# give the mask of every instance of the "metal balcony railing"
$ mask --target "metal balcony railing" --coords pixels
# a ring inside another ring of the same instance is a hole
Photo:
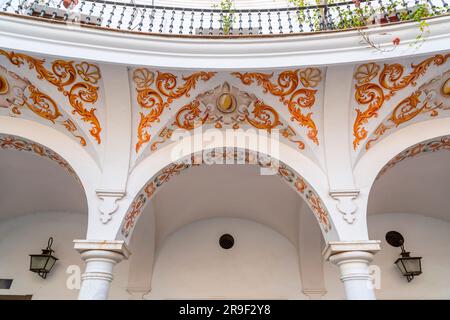
[[[449,0],[355,0],[346,2],[334,3],[329,0],[327,4],[302,7],[296,7],[269,9],[245,9],[225,11],[218,9],[204,9],[152,6],[142,4],[126,3],[122,1],[91,1],[43,0],[0,0],[0,12],[21,15],[38,17],[47,19],[114,29],[170,35],[225,36],[291,34],[332,30],[340,30],[377,24],[382,24],[410,20],[416,20],[450,13]]]

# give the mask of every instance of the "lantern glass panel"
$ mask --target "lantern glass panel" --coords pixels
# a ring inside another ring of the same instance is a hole
[[[401,258],[396,261],[396,263],[399,268],[404,275],[417,275],[421,274],[421,257],[408,257],[406,258]]]
[[[410,274],[416,275],[421,273],[421,258],[417,258],[413,257],[414,258],[409,258],[405,261],[405,265],[407,270]]]
[[[31,262],[30,269],[33,270],[43,270],[45,267],[49,258],[48,256],[44,255],[30,255],[31,257]]]
[[[52,256],[48,258],[48,261],[46,266],[45,269],[47,272],[51,270],[57,259],[54,257]]]

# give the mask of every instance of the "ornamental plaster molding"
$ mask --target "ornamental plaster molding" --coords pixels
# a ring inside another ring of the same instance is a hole
[[[74,240],[74,249],[81,254],[90,251],[107,251],[121,254],[125,259],[129,259],[128,258],[131,254],[131,253],[128,247],[124,241],[120,240]]]
[[[328,291],[325,289],[309,289],[306,288],[302,289],[302,292],[311,299],[319,299],[326,294],[327,294]]]
[[[337,201],[336,206],[338,210],[342,213],[344,219],[348,224],[352,224],[356,219],[355,214],[358,208],[354,201],[358,196],[360,192],[359,190],[331,190],[329,193],[331,197]]]
[[[125,196],[126,192],[118,190],[103,190],[96,190],[97,195],[102,201],[98,208],[100,212],[100,219],[103,224],[107,224],[112,218],[112,214],[116,212],[119,206],[117,201],[121,199]]]
[[[330,261],[330,257],[341,253],[350,252],[367,252],[373,254],[377,252],[381,249],[380,245],[381,241],[377,240],[358,240],[354,241],[331,241],[327,243],[322,253],[326,261]]]
[[[370,28],[366,31],[372,39],[383,47],[392,45],[392,34],[396,34],[402,40],[397,50],[377,55],[378,53],[368,46],[361,45],[359,31],[351,30],[340,32],[325,32],[308,34],[276,36],[209,39],[198,37],[180,37],[131,32],[94,27],[74,27],[63,22],[54,21],[50,23],[31,17],[21,17],[2,13],[0,17],[0,43],[10,48],[50,55],[55,55],[107,62],[138,65],[149,65],[170,68],[226,69],[265,68],[282,68],[291,67],[300,63],[304,66],[316,66],[343,63],[359,63],[373,60],[374,56],[381,59],[418,55],[448,50],[450,46],[450,34],[448,26],[449,16],[436,17],[429,20],[431,34],[419,48],[411,49],[410,45],[416,41],[417,31],[417,23],[400,23],[387,26]]]

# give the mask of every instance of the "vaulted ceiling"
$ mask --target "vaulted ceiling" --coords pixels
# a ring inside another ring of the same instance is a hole
[[[369,201],[368,214],[393,213],[412,213],[435,217],[450,221],[450,151],[445,150],[438,152],[433,152],[422,154],[412,158],[404,160],[391,168],[381,175],[375,183],[372,188]]]
[[[46,212],[55,212],[86,213],[87,217],[87,206],[83,188],[76,178],[54,161],[34,153],[8,149],[0,149],[0,219],[5,219],[33,213]]]

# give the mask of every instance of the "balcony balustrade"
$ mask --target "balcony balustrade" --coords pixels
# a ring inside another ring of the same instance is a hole
[[[16,0],[5,0],[0,2],[0,12],[8,14],[39,17],[39,18],[121,30],[166,35],[209,36],[265,36],[305,33],[349,29],[374,25],[381,25],[403,21],[418,20],[435,16],[449,14],[449,0],[375,0],[371,1],[357,0],[345,2],[334,3],[330,1],[326,4],[297,7],[266,9],[243,9],[223,10],[212,8],[188,8],[155,6],[117,1]]]

